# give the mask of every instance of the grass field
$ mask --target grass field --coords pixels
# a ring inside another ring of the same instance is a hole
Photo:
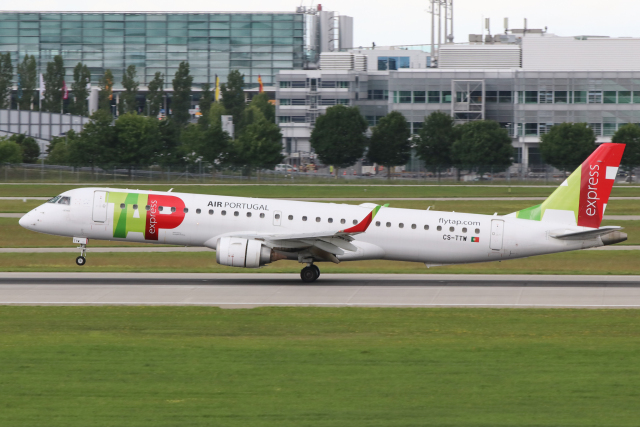
[[[546,197],[556,188],[556,184],[545,187],[534,187],[512,186],[510,190],[505,187],[477,186],[471,184],[467,186],[408,185],[400,186],[395,186],[368,185],[364,183],[359,186],[345,184],[341,185],[308,186],[302,185],[291,186],[273,185],[244,185],[240,186],[210,185],[204,186],[168,184],[164,185],[151,185],[140,183],[112,185],[105,183],[100,185],[118,188],[126,188],[165,191],[174,186],[174,191],[202,194],[228,195],[242,197],[288,198],[305,197],[332,198],[357,197],[511,197]],[[80,187],[79,185],[54,185],[21,184],[17,185],[0,185],[0,197],[52,197],[65,191]],[[612,196],[625,197],[640,196],[640,186],[618,186],[613,189]]]
[[[318,264],[323,273],[368,273],[465,274],[535,274],[640,275],[639,252],[634,250],[628,251],[582,251],[556,254],[499,262],[445,266],[426,269],[425,264],[394,261],[352,261],[339,264],[325,263]],[[245,269],[222,266],[215,263],[215,253],[211,251],[190,253],[178,252],[156,253],[88,253],[86,266],[80,267],[76,266],[75,259],[78,254],[72,253],[0,253],[0,271],[9,272],[186,272],[213,273],[299,273],[302,265],[294,261],[279,261],[260,269]]]
[[[226,310],[198,307],[0,307],[0,426],[19,426],[279,426],[637,426],[640,415],[640,310],[387,309],[363,308],[263,308],[248,310]]]

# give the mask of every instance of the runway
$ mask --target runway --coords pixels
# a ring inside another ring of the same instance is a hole
[[[409,275],[325,274],[312,285],[302,284],[297,274],[263,274],[257,273],[211,274],[85,273],[3,273],[0,277],[0,305],[156,305],[215,306],[223,308],[251,308],[265,306],[372,307],[494,307],[531,308],[535,307],[602,308],[640,308],[640,276],[446,275],[441,274]]]

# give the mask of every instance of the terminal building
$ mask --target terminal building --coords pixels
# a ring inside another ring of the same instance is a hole
[[[516,164],[534,166],[542,162],[538,147],[540,136],[555,124],[566,122],[585,122],[592,128],[599,142],[608,142],[619,126],[628,123],[640,123],[640,38],[613,38],[588,36],[560,37],[538,30],[512,30],[510,34],[484,38],[471,35],[469,43],[443,44],[438,50],[438,58],[432,62],[427,52],[413,50],[409,47],[353,49],[342,55],[351,55],[354,59],[341,69],[324,67],[324,56],[336,56],[330,52],[321,56],[319,70],[282,70],[277,77],[277,118],[282,129],[284,149],[294,162],[303,160],[312,152],[309,141],[315,118],[331,105],[340,104],[358,106],[371,126],[390,111],[400,111],[410,124],[412,132],[416,133],[430,112],[441,110],[449,113],[459,123],[481,119],[492,119],[508,130],[517,153]],[[355,59],[361,55],[366,57],[367,68],[357,68]]]

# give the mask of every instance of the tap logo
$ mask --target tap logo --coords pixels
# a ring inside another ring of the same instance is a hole
[[[143,235],[145,240],[157,241],[161,230],[173,229],[177,227],[183,222],[185,215],[184,209],[186,204],[177,196],[163,195],[130,193],[110,192],[108,202],[114,204],[113,227],[113,237],[120,238],[127,238],[130,233],[139,233]]]

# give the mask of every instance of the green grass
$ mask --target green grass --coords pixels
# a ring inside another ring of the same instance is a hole
[[[532,187],[513,186],[510,191],[507,187],[475,186],[471,184],[464,184],[469,186],[408,185],[402,186],[395,185],[390,187],[379,185],[385,183],[371,184],[367,182],[358,184],[366,186],[356,186],[347,184],[339,185],[306,186],[258,185],[228,186],[211,185],[203,186],[169,184],[157,185],[151,185],[143,183],[138,183],[113,185],[108,183],[98,184],[94,186],[108,186],[117,188],[150,189],[160,191],[166,191],[174,186],[174,191],[201,194],[211,194],[244,197],[286,198],[305,197],[332,198],[357,197],[464,197],[546,197],[558,186],[554,184],[547,187]],[[18,184],[18,185],[0,185],[0,197],[52,197],[62,192],[80,187],[87,187],[80,185],[56,185]],[[640,186],[618,186],[613,189],[612,195],[622,197],[640,196]]]
[[[443,274],[534,274],[636,275],[640,273],[640,266],[638,262],[639,252],[634,250],[628,251],[582,251],[547,255],[521,259],[475,264],[444,266],[427,269],[422,263],[377,260],[373,261],[350,261],[339,264],[319,263],[322,273],[367,273],[386,274],[390,273]],[[78,267],[75,263],[76,253],[0,253],[0,271],[9,272],[183,272],[216,273],[299,273],[302,265],[294,261],[279,261],[260,269],[245,269],[222,266],[215,263],[215,253],[211,251],[190,253],[178,252],[156,253],[89,253],[85,267]]]
[[[203,307],[1,307],[0,312],[0,425],[7,426],[257,426],[329,426],[637,426],[640,418],[640,310],[578,310],[314,308],[263,308],[248,310],[227,310]]]

